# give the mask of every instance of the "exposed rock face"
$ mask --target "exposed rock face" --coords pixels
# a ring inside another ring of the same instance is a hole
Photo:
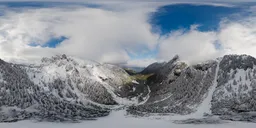
[[[169,112],[167,113],[188,114],[194,112],[199,104],[204,99],[204,95],[208,92],[209,87],[211,86],[213,82],[217,64],[218,62],[214,61],[204,64],[200,64],[193,66],[188,67],[185,63],[178,61],[178,57],[176,57],[169,62],[163,67],[159,70],[149,79],[148,83],[150,87],[151,91],[150,97],[148,101],[144,104],[139,106],[134,106],[130,108],[133,110],[145,112],[164,113]]]
[[[205,117],[207,118],[193,119],[194,118],[184,120],[180,120],[174,121],[174,123],[181,124],[219,124],[226,123],[226,122],[216,117]]]
[[[184,115],[190,114],[215,115],[220,115],[221,119],[235,120],[256,122],[256,118],[255,114],[256,108],[256,59],[250,56],[242,55],[228,55],[221,58],[190,66],[183,62],[176,56],[167,63],[152,64],[141,73],[151,74],[147,81],[136,81],[126,73],[123,69],[113,65],[105,64],[100,64],[93,62],[86,62],[63,55],[50,58],[43,58],[41,63],[30,65],[20,65],[8,63],[0,59],[0,122],[8,122],[32,118],[40,120],[57,121],[75,121],[95,118],[108,115],[112,105],[124,105],[128,106],[128,112],[134,114],[139,115],[147,113],[172,113]],[[218,123],[220,120],[204,118],[202,119],[189,119],[179,123]]]
[[[256,113],[254,112],[243,112],[239,113],[235,113],[226,115],[222,115],[221,114],[220,119],[225,120],[238,121],[242,121],[256,123]]]
[[[256,111],[256,59],[250,56],[242,55],[243,56],[230,55],[226,55],[228,56],[224,56],[220,64],[220,68],[218,76],[218,85],[213,96],[212,105],[212,112],[219,115],[226,114],[232,114],[236,113],[245,112]]]
[[[62,121],[72,121],[88,119],[92,119],[98,117],[109,115],[108,105],[126,104],[127,101],[131,104],[139,101],[133,96],[129,96],[133,100],[131,100],[124,96],[122,98],[121,95],[124,95],[121,87],[126,84],[132,84],[132,81],[129,75],[122,69],[113,65],[93,63],[94,62],[86,62],[68,57],[66,55],[58,56],[50,58],[43,58],[41,63],[30,65],[19,65],[3,62],[5,61],[0,60],[0,122],[8,122],[31,118],[40,120],[55,121],[57,120]]]
[[[39,86],[43,88],[47,92],[53,93],[60,97],[74,100],[79,99],[80,101],[91,100],[98,103],[103,104],[116,104],[112,97],[102,85],[104,81],[108,80],[102,75],[100,70],[102,65],[98,64],[84,64],[81,60],[81,62],[75,60],[71,58],[68,58],[64,55],[60,56],[55,56],[51,58],[43,58],[41,63],[38,65],[20,66],[24,68],[29,77],[29,79]]]
[[[210,114],[221,115],[223,119],[238,120],[244,121],[245,120],[255,120],[254,116],[250,114],[243,114],[246,113],[250,113],[256,111],[256,59],[250,56],[242,55],[228,55],[221,58],[200,64],[189,66],[179,61],[176,57],[172,60],[153,73],[155,74],[147,81],[151,91],[150,98],[145,104],[137,106],[132,106],[128,111],[131,113],[137,114],[142,112],[157,113],[162,113],[191,114],[200,110],[200,106],[204,106],[208,99],[210,106]]]
[[[159,70],[163,67],[165,67],[163,66],[167,63],[163,62],[164,63],[156,63],[158,62],[154,63],[145,68],[144,70],[139,73],[144,74],[148,74],[156,72]]]
[[[1,62],[0,67],[0,74],[2,74],[2,82],[0,82],[0,122],[10,122],[15,121],[32,118],[40,120],[55,121],[74,121],[84,119],[89,119],[108,115],[109,111],[93,105],[89,103],[85,105],[77,100],[69,101],[67,99],[61,98],[59,96],[49,92],[44,91],[43,87],[38,86],[31,81],[26,73],[20,66],[14,65],[9,63]],[[58,85],[51,87],[56,90],[61,89],[58,87],[62,87],[61,83]],[[76,95],[71,98],[76,98]]]

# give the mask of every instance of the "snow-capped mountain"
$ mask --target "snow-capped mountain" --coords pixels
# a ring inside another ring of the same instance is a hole
[[[250,114],[256,110],[256,104],[255,100],[256,92],[256,59],[250,56],[244,55],[226,55],[224,57],[198,64],[189,66],[183,62],[179,60],[178,55],[173,59],[157,70],[149,73],[155,74],[149,78],[147,82],[151,90],[150,97],[145,104],[137,106],[131,106],[128,111],[133,114],[144,113],[172,113],[184,115],[193,118],[202,117],[205,115],[220,115],[223,119],[255,121],[255,114]]]
[[[151,72],[155,74],[149,78],[148,83],[151,90],[150,98],[146,103],[138,107],[132,108],[133,109],[137,109],[143,112],[171,113],[184,114],[189,114],[196,111],[196,109],[200,102],[202,102],[205,97],[204,96],[209,90],[212,85],[213,85],[217,67],[218,63],[214,61],[203,64],[193,65],[195,66],[189,66],[185,63],[180,61],[178,55],[155,72]]]
[[[127,91],[135,91],[137,86],[136,81],[131,78],[124,70],[114,65],[94,63],[90,63],[63,55],[59,55],[51,58],[43,58],[41,63],[28,65],[20,65],[8,63],[1,60],[0,67],[0,121],[10,121],[29,118],[29,117],[51,120],[75,120],[93,118],[107,115],[110,109],[115,105],[126,105],[137,104],[145,99],[140,97],[145,96],[138,93],[139,96],[135,93],[131,96],[127,95]],[[134,89],[129,89],[124,92],[123,89],[125,85],[129,85],[134,86]]]
[[[256,111],[256,59],[250,56],[244,55],[229,55],[216,59],[193,65],[189,65],[181,61],[177,55],[167,63],[155,63],[144,69],[141,73],[131,77],[124,69],[114,65],[85,61],[64,55],[58,55],[51,58],[45,58],[39,63],[27,65],[13,64],[0,60],[0,122],[16,121],[26,119],[32,119],[52,121],[76,121],[88,119],[93,119],[98,117],[107,116],[111,110],[122,107],[126,107],[129,114],[138,115],[142,116],[149,113],[167,113],[178,114],[187,118],[202,118],[211,115],[217,115],[222,119],[246,121],[256,121],[254,112]],[[137,79],[136,77],[142,77],[143,79]],[[145,76],[149,77],[144,80]]]
[[[140,72],[142,74],[148,74],[153,72],[157,72],[159,70],[163,67],[165,66],[166,62],[163,62],[161,63],[156,62],[150,65]]]

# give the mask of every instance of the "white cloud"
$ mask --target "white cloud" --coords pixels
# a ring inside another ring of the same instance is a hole
[[[100,62],[117,63],[122,63],[128,66],[136,66],[143,67],[157,61],[163,60],[167,61],[177,54],[181,55],[181,59],[193,63],[220,56],[224,54],[234,53],[241,54],[249,54],[256,57],[256,17],[245,18],[238,21],[221,22],[221,26],[218,31],[201,32],[193,25],[189,31],[177,30],[159,39],[159,35],[151,32],[151,26],[147,21],[149,12],[153,12],[161,4],[155,5],[151,3],[129,4],[125,5],[116,3],[104,5],[106,8],[71,7],[67,8],[61,7],[57,8],[26,9],[22,9],[18,11],[9,10],[6,15],[0,17],[0,58],[7,60],[19,59],[24,60],[35,60],[46,56],[50,56],[63,53],[85,59],[92,59]],[[28,44],[35,42],[42,45],[53,37],[59,37],[64,36],[68,38],[55,48],[33,47]],[[152,50],[159,46],[159,53],[156,58],[138,59],[130,58],[125,50],[127,50],[131,53],[138,54],[143,53],[147,50]],[[221,49],[216,49],[214,45],[217,42],[221,44]],[[253,13],[254,8],[251,8],[251,12]],[[217,6],[223,6],[218,4],[213,4]]]
[[[151,27],[147,22],[147,13],[155,10],[151,7],[143,6],[140,8],[129,8],[132,10],[107,10],[95,8],[78,7],[66,8],[29,9],[18,12],[10,11],[7,15],[0,18],[0,57],[6,59],[37,59],[46,56],[51,56],[57,54],[62,54],[64,53],[86,59],[91,59],[102,62],[120,63],[124,63],[130,59],[125,51],[128,49],[132,52],[138,45],[142,45],[149,49],[154,48],[158,37],[150,32]],[[43,44],[53,37],[59,37],[64,36],[68,38],[68,39],[64,41],[54,49],[53,48],[33,47],[29,46],[30,43],[35,42],[42,45]]]
[[[222,23],[220,30],[218,34],[218,38],[222,45],[224,53],[227,54],[248,54],[253,56],[256,57],[256,17],[251,17],[238,21],[230,21],[226,23]]]
[[[215,58],[221,56],[228,54],[247,54],[256,57],[256,19],[255,15],[250,17],[244,18],[240,20],[234,21],[227,21],[225,20],[220,23],[220,27],[218,31],[200,32],[195,27],[191,27],[191,30],[186,32],[181,30],[179,30],[172,32],[167,36],[163,38],[161,43],[160,48],[159,58],[167,60],[167,59],[172,57],[177,54],[180,55],[181,59],[190,62],[188,63],[193,63]],[[219,43],[220,47],[216,49],[214,43]]]
[[[187,32],[180,30],[171,32],[169,35],[163,38],[159,49],[160,53],[159,54],[159,58],[166,60],[170,59],[171,58],[177,54],[181,57],[182,60],[192,63],[205,60],[210,59],[217,56],[217,51],[214,45],[214,42],[216,42],[216,33],[214,32],[201,32],[196,29],[196,27],[192,26],[190,30]]]

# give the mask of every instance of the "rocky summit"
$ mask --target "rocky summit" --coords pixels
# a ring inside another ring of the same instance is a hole
[[[199,122],[212,122],[208,117],[217,116],[221,119],[225,120],[244,121],[256,122],[256,118],[255,114],[256,108],[256,59],[251,56],[243,55],[227,55],[220,58],[193,65],[188,65],[176,56],[168,62],[151,64],[140,73],[128,74],[125,70],[117,66],[109,64],[102,64],[95,62],[82,60],[64,55],[59,55],[49,58],[43,58],[40,63],[34,64],[16,64],[10,63],[0,60],[0,122],[10,122],[27,119],[33,119],[41,121],[72,121],[89,120],[108,115],[112,110],[119,108],[125,108],[130,115],[143,116],[154,113],[161,114],[175,114],[192,118],[182,123]],[[193,119],[198,117],[203,117],[199,120]],[[217,118],[213,118],[220,122]]]
[[[244,55],[227,55],[217,59],[194,65],[189,66],[183,62],[180,61],[177,56],[173,59],[157,70],[152,70],[148,69],[149,73],[155,74],[148,78],[147,83],[149,86],[151,91],[150,96],[146,103],[138,106],[132,106],[127,110],[131,113],[172,113],[184,115],[188,115],[192,117],[211,115],[218,115],[223,119],[244,121],[246,120],[255,122],[256,117],[254,113],[256,108],[255,96],[256,94],[255,87],[256,89],[256,59],[250,56]]]
[[[133,95],[137,97],[129,96],[125,97],[129,91],[133,91],[133,88],[125,88],[128,84],[132,87],[135,83],[131,78],[123,69],[113,65],[105,64],[101,64],[93,62],[86,62],[82,60],[71,58],[64,55],[59,56],[55,56],[51,58],[43,58],[39,64],[23,65],[8,63],[1,60],[0,63],[0,122],[10,122],[27,119],[31,119],[51,121],[75,121],[93,119],[98,117],[107,116],[109,113],[111,108],[116,105],[125,105],[136,104],[143,101],[142,95],[134,91]]]

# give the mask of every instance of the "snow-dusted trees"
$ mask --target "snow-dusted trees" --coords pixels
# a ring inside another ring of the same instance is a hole
[[[9,122],[32,118],[40,120],[55,121],[76,121],[82,119],[84,120],[108,115],[109,111],[89,104],[83,104],[80,102],[71,102],[66,100],[65,97],[67,96],[70,98],[75,99],[79,98],[70,90],[64,93],[65,87],[71,87],[64,82],[58,79],[54,81],[51,85],[46,85],[51,88],[51,91],[49,92],[44,91],[42,87],[33,83],[29,78],[29,77],[24,69],[18,65],[2,62],[0,64],[0,71],[3,76],[3,80],[6,82],[0,82],[0,122]],[[1,108],[9,111],[7,112],[1,112]],[[33,75],[34,79],[37,76]],[[53,93],[54,90],[58,93]]]
[[[237,85],[237,82],[234,78],[233,83],[233,85]]]

